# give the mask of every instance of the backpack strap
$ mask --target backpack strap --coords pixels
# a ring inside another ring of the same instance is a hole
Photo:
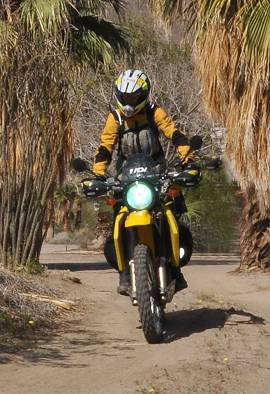
[[[115,120],[118,121],[118,122],[120,126],[120,128],[123,123],[122,117],[120,113],[116,108],[115,110],[111,111],[112,115],[113,115]]]
[[[157,133],[158,133],[158,129],[156,123],[155,125],[154,117],[154,113],[157,106],[155,103],[149,103],[146,108],[147,114],[147,120],[148,122]]]
[[[156,136],[159,146],[159,153],[154,156],[153,159],[156,160],[161,156],[159,155],[164,155],[163,149],[159,138],[159,131],[154,119],[154,114],[157,107],[158,107],[157,104],[153,103],[147,105],[147,118],[148,122],[152,127],[152,128],[156,134]]]
[[[124,121],[121,115],[120,111],[116,110],[112,111],[114,118],[119,124],[118,135],[118,142],[117,155],[120,156],[121,154],[121,143],[122,137],[124,133],[125,130]]]

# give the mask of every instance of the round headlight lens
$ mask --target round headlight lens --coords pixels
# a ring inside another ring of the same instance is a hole
[[[154,199],[154,190],[148,185],[142,182],[138,181],[134,183],[128,188],[126,195],[126,200],[129,207],[136,210],[141,210],[149,208],[153,203]]]

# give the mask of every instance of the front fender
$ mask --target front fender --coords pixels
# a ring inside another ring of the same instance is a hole
[[[150,212],[146,210],[141,210],[143,211],[135,211],[130,213],[127,217],[125,222],[125,226],[126,228],[131,227],[135,227],[137,232],[138,239],[138,243],[142,244],[146,244],[150,248],[153,258],[155,255],[155,247],[154,243],[153,230],[152,226],[153,220],[152,216]]]
[[[152,216],[147,210],[143,210],[141,211],[135,211],[130,213],[126,219],[125,223],[125,227],[144,226],[151,225],[153,221]]]

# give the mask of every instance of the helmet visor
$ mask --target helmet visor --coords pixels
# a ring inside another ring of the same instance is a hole
[[[131,93],[122,93],[122,98],[126,106],[127,105],[135,106],[139,103],[141,96],[141,95],[137,93],[138,94],[134,93],[130,94]]]
[[[128,105],[135,107],[145,100],[147,96],[147,94],[140,92],[131,93],[127,93],[117,92],[116,95],[117,98],[123,106]]]

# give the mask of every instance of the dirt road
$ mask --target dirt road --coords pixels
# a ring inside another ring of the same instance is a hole
[[[173,302],[167,309],[167,319],[164,343],[156,345],[147,345],[139,326],[137,310],[132,307],[128,298],[116,295],[117,275],[107,267],[102,256],[85,254],[74,251],[66,251],[46,250],[42,260],[49,263],[57,262],[82,263],[75,275],[81,279],[82,284],[70,284],[69,299],[81,299],[82,311],[59,332],[28,346],[22,351],[15,354],[0,354],[0,394],[86,394],[183,393],[187,394],[200,393],[227,393],[264,394],[270,392],[270,274],[239,275],[231,273],[237,266],[237,262],[232,261],[226,262],[226,257],[218,260],[214,257],[202,260],[199,256],[183,271],[189,283],[188,289],[176,295]]]

